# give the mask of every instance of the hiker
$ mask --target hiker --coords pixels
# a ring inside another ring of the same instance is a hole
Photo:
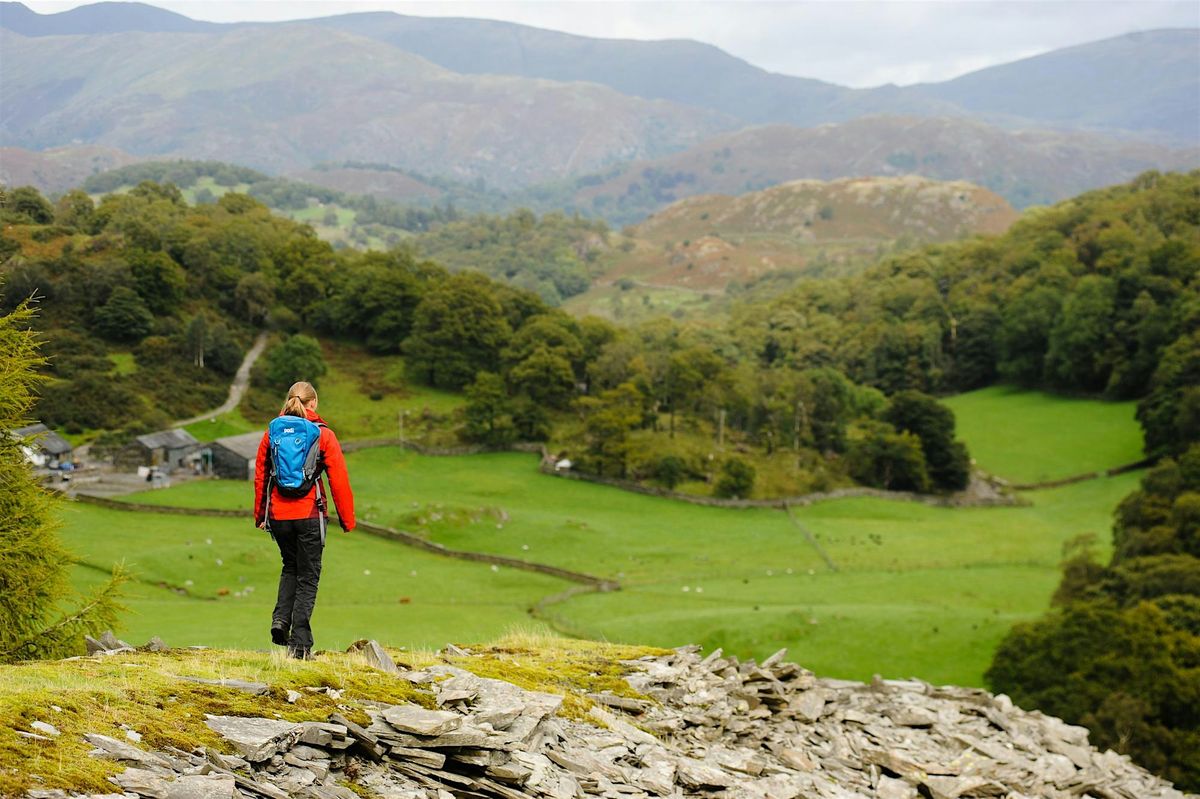
[[[277,602],[272,617],[270,632],[274,645],[286,646],[289,657],[311,660],[313,637],[310,622],[318,588],[328,515],[326,494],[320,474],[326,473],[343,533],[355,527],[353,499],[344,457],[336,436],[317,413],[318,399],[314,387],[309,382],[297,382],[290,388],[280,415],[269,424],[258,449],[255,476],[255,522],[258,527],[269,531],[279,547],[282,563]]]

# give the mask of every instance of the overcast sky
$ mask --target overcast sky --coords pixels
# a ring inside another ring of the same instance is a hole
[[[618,2],[474,0],[407,2],[369,0],[155,0],[152,4],[210,22],[288,20],[370,10],[388,10],[410,15],[477,17],[510,21],[588,36],[642,39],[688,38],[710,43],[767,70],[858,87],[945,80],[987,66],[1133,31],[1172,27],[1200,27],[1200,0],[1137,0],[1133,2],[1092,0],[996,2],[969,0],[954,2],[856,2],[849,0],[798,2],[743,0],[719,2]],[[64,10],[87,3],[26,0],[26,4],[41,14]]]

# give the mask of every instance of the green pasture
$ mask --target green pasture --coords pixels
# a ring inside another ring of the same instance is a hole
[[[793,509],[794,519],[781,510],[709,508],[541,474],[534,456],[510,452],[448,458],[423,457],[393,446],[352,453],[348,460],[360,519],[415,532],[447,546],[540,561],[620,580],[622,591],[578,596],[548,607],[549,620],[564,633],[597,639],[665,646],[696,643],[758,658],[786,645],[795,659],[821,674],[853,678],[918,676],[929,681],[979,685],[997,643],[1013,623],[1040,616],[1057,584],[1064,544],[1082,534],[1095,535],[1105,556],[1114,507],[1138,484],[1138,473],[1021,494],[1028,504],[1015,507],[952,509],[888,500],[846,499]],[[1057,437],[1022,439],[1020,423],[1008,425],[1011,437],[994,436],[971,415],[1008,397],[1019,407],[1029,407],[1026,394],[976,392],[959,411],[961,433],[984,464],[1023,463],[1012,450],[1037,461],[1052,458],[1060,442],[1082,433],[1108,405],[1075,400],[1076,413],[1063,415]],[[201,481],[130,497],[141,502],[198,507],[246,508],[251,490],[245,482]],[[521,618],[520,610],[560,587],[519,574],[516,581],[528,591],[498,618],[480,616],[477,628]],[[465,565],[450,562],[438,586],[443,597],[487,595],[491,585],[472,581]],[[430,557],[385,541],[372,541],[376,564]],[[173,525],[175,529],[227,525],[243,531],[247,523],[163,517],[149,525]],[[1112,421],[1113,435],[1125,438],[1138,430],[1129,417]],[[327,559],[337,563],[344,542],[366,540],[362,535],[336,539]],[[172,548],[162,557],[179,558],[199,551]],[[272,561],[273,552],[258,538],[258,556]],[[1041,394],[1033,404],[1052,409],[1058,402]],[[149,558],[156,573],[172,573],[168,564]],[[836,565],[831,571],[803,529]],[[499,627],[459,639],[495,637]],[[201,608],[245,605],[224,599]],[[202,627],[201,613],[180,622]],[[344,629],[348,637],[375,634],[371,631]],[[1076,474],[1084,460],[1060,466]],[[203,583],[208,592],[223,572]]]
[[[1007,386],[994,386],[943,400],[956,414],[959,436],[968,443],[972,455],[982,469],[1014,482],[1023,483],[1041,482],[1105,469],[1136,462],[1143,457],[1141,432],[1135,420],[1136,403],[1079,399]]]
[[[268,631],[279,572],[279,554],[269,535],[253,527],[249,519],[224,519],[124,512],[83,505],[66,506],[62,538],[80,560],[73,576],[80,587],[96,583],[113,563],[123,562],[138,578],[127,590],[124,638],[140,644],[155,634],[172,644],[259,649],[270,647]],[[569,584],[542,575],[440,557],[362,534],[344,535],[337,527],[329,532],[314,628],[318,648],[344,648],[359,638],[373,638],[402,646],[436,648],[448,643],[487,640],[528,620],[527,608],[543,596],[564,590]]]
[[[349,462],[360,518],[423,534],[448,546],[537,560],[620,580],[621,592],[580,596],[550,608],[551,619],[563,632],[597,639],[667,646],[696,642],[759,658],[785,645],[799,661],[823,674],[854,678],[919,676],[932,681],[979,685],[995,645],[1013,622],[1039,616],[1056,586],[1063,544],[1076,535],[1090,532],[1106,543],[1112,509],[1138,482],[1135,474],[1027,494],[1033,504],[1010,508],[948,509],[884,500],[852,499],[793,510],[839,568],[832,573],[785,512],[769,509],[735,510],[702,507],[540,474],[534,456],[508,453],[432,459],[390,447],[352,453]],[[195,506],[246,507],[250,502],[248,484],[208,480],[135,496],[138,501]]]

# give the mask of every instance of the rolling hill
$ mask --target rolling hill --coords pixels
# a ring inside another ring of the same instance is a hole
[[[799,180],[735,197],[724,195],[699,195],[676,202],[627,231],[635,244],[594,281],[591,290],[567,302],[567,307],[578,313],[590,312],[609,317],[628,316],[655,302],[679,302],[690,312],[705,310],[733,284],[760,282],[773,276],[783,287],[800,277],[827,277],[855,272],[874,262],[885,251],[982,234],[1002,234],[1019,216],[1001,196],[966,182],[940,182],[914,176],[892,178],[865,178],[830,181]]]
[[[575,198],[578,206],[591,207],[610,218],[637,218],[684,197],[710,193],[738,194],[797,179],[829,180],[852,176],[916,174],[939,180],[964,180],[979,184],[1003,196],[1017,208],[1054,202],[1093,188],[1127,180],[1148,169],[1184,170],[1200,166],[1200,148],[1174,150],[1155,145],[1091,135],[1042,132],[1014,132],[966,119],[881,116],[805,129],[780,125],[758,127],[716,137],[683,152],[629,165],[620,172],[583,183]]]
[[[95,145],[76,145],[40,151],[14,147],[0,147],[0,183],[10,186],[33,185],[43,192],[51,194],[58,194],[80,185],[91,175],[126,166],[142,159],[118,149]]]
[[[923,85],[906,90],[995,119],[1023,119],[1058,128],[1132,131],[1143,136],[1159,136],[1165,141],[1195,146],[1200,140],[1200,29],[1145,31],[1060,50],[975,72],[941,83]]]
[[[52,14],[39,14],[19,2],[0,2],[0,25],[23,36],[45,36],[134,32],[206,32],[222,27],[213,23],[193,20],[183,15],[143,3],[127,2],[102,2],[85,5]]]
[[[122,33],[100,36],[27,37],[0,30],[5,62],[0,101],[6,112],[0,126],[0,142],[38,150],[82,141],[101,144],[143,155],[218,158],[276,172],[306,168],[317,162],[359,160],[425,169],[505,187],[519,186],[597,169],[632,158],[660,156],[736,126],[736,121],[711,111],[630,97],[595,84],[567,84],[500,76],[461,76],[383,43],[338,32],[297,25],[240,28],[221,33]]]

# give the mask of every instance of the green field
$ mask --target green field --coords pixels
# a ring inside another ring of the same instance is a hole
[[[798,661],[822,674],[853,678],[918,676],[931,681],[979,685],[995,645],[1014,622],[1040,616],[1057,584],[1063,544],[1081,533],[1092,533],[1107,547],[1112,510],[1140,479],[1132,474],[1023,494],[1031,503],[1022,507],[949,509],[886,500],[848,499],[795,509],[796,520],[807,528],[838,569],[831,571],[786,512],[707,508],[544,475],[531,455],[506,453],[435,459],[387,446],[353,453],[349,463],[360,518],[418,533],[448,546],[535,560],[616,579],[624,586],[620,592],[582,595],[548,607],[549,620],[562,632],[599,639],[669,646],[694,642],[760,658],[785,645]],[[498,576],[467,564],[433,558],[385,541],[354,534],[331,545],[321,599],[335,606],[360,588],[356,574],[384,563],[427,561],[418,571],[436,577],[436,593],[449,603],[441,627],[451,640],[495,637],[540,597],[560,591],[564,584],[522,573],[501,589],[487,581]],[[95,562],[122,553],[151,567],[151,579],[176,584],[197,546],[147,549],[157,529],[226,530],[247,536],[257,582],[271,587],[275,557],[269,541],[255,535],[243,521],[148,517],[107,512],[105,524],[143,528],[135,541],[106,543]],[[331,634],[350,639],[367,636],[411,644],[437,627],[441,609],[416,617],[433,598],[406,587],[415,599],[400,611],[417,619],[410,625],[390,626],[382,609],[317,622],[336,625]],[[232,607],[223,630],[251,626],[267,616],[262,598],[197,602],[158,598],[168,630],[190,639],[204,630],[212,610]],[[248,483],[205,481],[133,496],[140,502],[199,507],[246,508],[251,500]],[[1059,441],[1070,435],[1070,424],[1092,425],[1098,403],[1075,401],[1076,413],[1062,417]],[[209,559],[194,565],[206,593],[226,577]],[[457,603],[496,596],[490,614],[472,615]],[[1089,462],[1100,448],[1083,449],[1078,463],[1061,463],[1072,474]],[[996,436],[990,457],[1018,464]],[[974,449],[973,430],[988,428],[968,419],[961,429]],[[1129,417],[1112,434],[1119,439],[1137,430]],[[979,391],[963,415],[988,404]],[[88,539],[81,525],[73,525],[72,541]],[[1042,395],[1041,407],[1058,407]],[[1040,449],[1036,438],[1024,450]]]
[[[265,649],[271,645],[267,634],[279,571],[278,550],[267,534],[254,528],[248,519],[218,519],[123,512],[72,504],[64,513],[63,539],[85,565],[76,566],[75,581],[81,585],[93,584],[112,563],[123,562],[140,580],[129,588],[123,638],[139,644],[156,634],[171,644]],[[344,648],[358,638],[371,637],[397,645],[437,649],[449,641],[484,641],[529,619],[525,609],[542,596],[562,591],[569,585],[555,578],[432,555],[366,535],[344,535],[336,528],[329,533],[319,599],[313,621],[318,648]]]
[[[1136,402],[1110,402],[1077,399],[1005,386],[995,386],[949,398],[944,401],[956,414],[959,436],[968,443],[972,455],[982,469],[1014,482],[1027,483],[1047,481],[1132,463],[1143,458],[1141,432],[1135,421]]]
[[[784,513],[773,510],[730,510],[699,507],[541,475],[532,456],[515,453],[432,459],[386,447],[350,455],[350,466],[361,518],[420,532],[446,545],[543,561],[621,580],[622,592],[578,597],[551,609],[560,629],[587,637],[661,645],[698,642],[760,657],[785,644],[802,663],[822,673],[846,677],[919,676],[933,681],[979,684],[995,644],[1013,622],[1041,614],[1057,582],[1062,542],[1089,531],[1106,541],[1112,507],[1136,485],[1136,474],[1033,493],[1030,507],[954,510],[878,500],[843,500],[795,511],[840,569],[831,573]],[[214,480],[141,495],[139,501],[198,506],[247,507],[248,485]]]

